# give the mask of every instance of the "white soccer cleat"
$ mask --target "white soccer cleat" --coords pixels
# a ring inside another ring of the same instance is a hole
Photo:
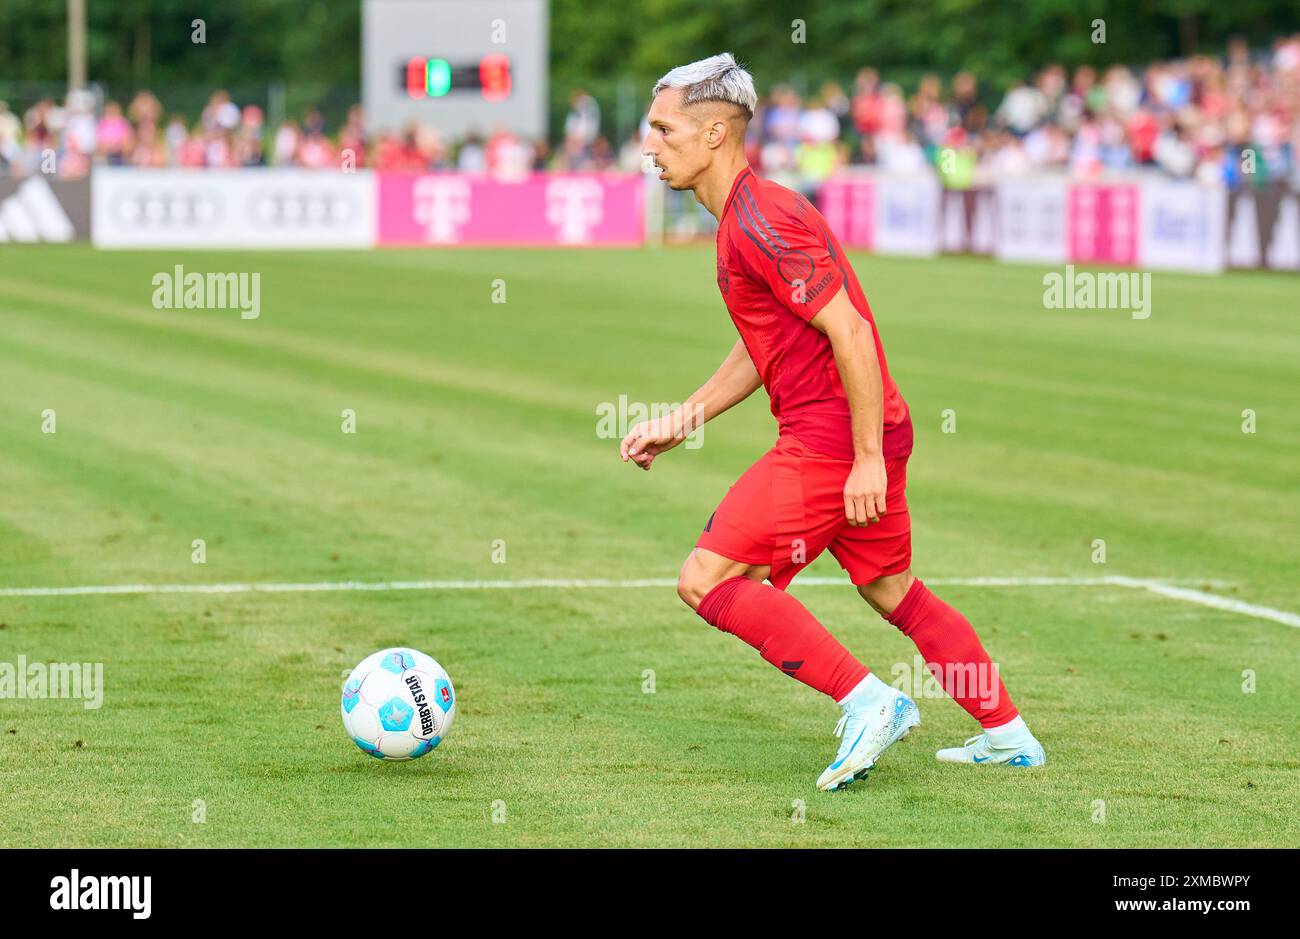
[[[918,706],[905,694],[885,686],[887,695],[857,695],[844,702],[844,712],[834,732],[842,741],[834,761],[823,772],[817,782],[817,789],[824,791],[839,790],[866,776],[880,755],[890,746],[907,735],[911,729],[921,723]]]
[[[1020,767],[1040,766],[1046,764],[1046,754],[1041,744],[1026,729],[1011,734],[997,735],[982,733],[967,740],[964,746],[942,749],[936,752],[936,757],[940,762],[1001,765]]]

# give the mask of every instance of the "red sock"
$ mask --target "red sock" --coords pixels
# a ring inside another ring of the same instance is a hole
[[[769,585],[738,575],[716,585],[699,604],[697,613],[716,628],[735,635],[758,650],[763,658],[790,676],[839,701],[867,676],[869,670],[841,645],[797,599]]]
[[[930,671],[954,700],[985,727],[996,727],[1017,718],[1018,712],[972,626],[963,615],[930,592],[919,579],[915,579],[907,593],[893,613],[885,618],[916,644]]]

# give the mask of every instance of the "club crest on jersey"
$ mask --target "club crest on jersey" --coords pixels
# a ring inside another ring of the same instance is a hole
[[[797,280],[803,284],[808,284],[815,270],[815,264],[811,256],[806,252],[795,249],[780,251],[776,260],[778,273],[786,283],[793,285]]]

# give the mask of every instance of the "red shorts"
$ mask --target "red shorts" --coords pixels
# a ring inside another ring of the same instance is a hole
[[[905,498],[907,456],[886,461],[887,480],[886,511],[879,522],[860,527],[850,525],[845,515],[843,489],[853,463],[811,451],[791,435],[785,435],[739,478],[722,500],[695,545],[741,563],[771,566],[770,583],[783,590],[799,571],[828,548],[855,585],[866,584],[882,576],[899,573],[911,566],[910,519]]]

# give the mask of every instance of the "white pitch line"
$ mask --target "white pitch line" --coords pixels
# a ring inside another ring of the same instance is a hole
[[[1130,586],[1146,590],[1159,595],[1167,597],[1257,618],[1274,621],[1293,627],[1300,628],[1300,615],[1293,613],[1220,596],[1202,591],[1179,587],[1167,582],[1156,580],[1121,578],[1116,578],[1116,584],[1120,586]]]
[[[571,579],[538,578],[514,580],[470,580],[354,581],[296,583],[143,584],[52,587],[0,588],[0,597],[28,597],[106,595],[278,593],[297,592],[482,590],[487,589],[591,589],[668,588],[677,585],[674,578],[610,579]],[[1180,580],[1161,580],[1112,576],[1090,577],[1027,577],[934,578],[927,581],[931,586],[1008,587],[1076,587],[1111,586],[1146,590],[1161,596],[1300,628],[1300,615],[1176,585],[1180,583],[1194,583],[1222,587],[1225,582],[1196,578]],[[848,581],[841,577],[810,577],[795,580],[795,586],[848,586]]]
[[[413,591],[503,589],[619,589],[676,586],[676,578],[607,579],[574,579],[536,578],[513,580],[459,580],[357,581],[282,583],[147,584],[101,585],[50,587],[0,588],[0,596],[58,596],[148,594],[210,594],[361,591]],[[1006,587],[1063,586],[1140,586],[1147,582],[1121,577],[977,577],[931,579],[926,582],[938,586]],[[848,586],[850,581],[842,577],[809,577],[795,580],[795,586]],[[1159,583],[1222,583],[1196,579],[1181,581],[1163,581]]]

